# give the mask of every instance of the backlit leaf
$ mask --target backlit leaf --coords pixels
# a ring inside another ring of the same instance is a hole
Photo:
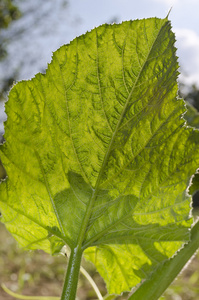
[[[186,192],[191,176],[199,165],[199,131],[186,127],[182,114],[185,112],[184,101],[177,98],[177,84],[178,66],[175,54],[174,35],[171,30],[170,22],[166,19],[151,18],[144,20],[129,21],[118,25],[103,25],[77,38],[54,53],[45,75],[37,74],[32,80],[20,82],[12,88],[6,106],[7,120],[5,124],[5,142],[1,149],[1,158],[9,178],[0,184],[0,207],[4,222],[8,229],[23,247],[30,249],[42,249],[47,252],[57,253],[65,243],[72,249],[79,245],[84,249],[86,258],[92,261],[105,279],[109,293],[119,293],[130,289],[144,279],[163,261],[172,256],[181,245],[189,239],[190,217],[190,198]]]

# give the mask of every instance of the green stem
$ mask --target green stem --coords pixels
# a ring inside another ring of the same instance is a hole
[[[41,296],[28,296],[22,295],[15,293],[10,290],[3,284],[1,284],[2,289],[8,294],[13,297],[18,299],[25,300],[58,300],[61,298],[57,297]]]
[[[141,300],[145,299],[150,300],[157,300],[164,292],[174,280],[180,272],[186,265],[194,254],[199,248],[199,220],[191,230],[191,240],[172,258],[156,269],[156,271],[152,274],[151,278],[145,281],[129,298],[129,300]]]
[[[61,300],[75,300],[76,296],[77,287],[80,269],[81,261],[82,256],[83,252],[81,248],[77,246],[76,248],[71,250],[70,259],[69,257],[69,262],[66,275],[62,293]]]
[[[97,286],[92,278],[85,269],[81,266],[80,269],[81,272],[86,278],[89,282],[93,288],[99,300],[103,300],[103,298]]]

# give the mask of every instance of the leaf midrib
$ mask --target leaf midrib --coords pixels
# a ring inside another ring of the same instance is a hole
[[[103,189],[108,184],[111,182],[127,168],[129,164],[131,164],[133,160],[141,154],[144,149],[143,147],[139,152],[136,153],[134,157],[127,162],[120,170],[109,179],[108,179],[102,183],[100,187]],[[145,145],[145,149],[157,133],[158,132],[161,130],[161,127],[165,126],[165,125],[168,121],[176,112],[176,110],[174,110],[165,121],[157,128],[156,132],[152,135],[150,137],[146,142]],[[181,126],[181,124],[161,143],[158,145],[161,145],[172,136],[174,135],[174,133],[178,131]]]
[[[96,240],[99,239],[107,233],[111,228],[116,226],[116,225],[124,220],[129,216],[130,216],[135,207],[129,211],[125,216],[123,216],[118,220],[107,227],[96,235],[87,240],[85,246],[84,244],[84,249],[85,249],[96,244]],[[167,210],[170,208],[171,208],[182,205],[182,203],[186,202],[187,200],[188,199],[184,199],[183,201],[178,203],[174,203],[174,204],[154,211],[152,211],[141,213],[134,213],[134,216],[138,216],[155,214],[162,211]],[[171,172],[162,183],[163,185],[167,180],[167,179],[172,177],[175,173]],[[153,190],[153,195],[154,193],[157,190]],[[181,180],[178,183],[184,182]],[[193,148],[193,152],[194,154],[194,150]],[[151,197],[151,194],[150,195]]]
[[[98,193],[98,190],[103,173],[104,173],[105,167],[109,158],[115,138],[117,134],[121,123],[125,114],[130,100],[134,90],[147,62],[154,45],[157,40],[159,36],[161,31],[165,24],[165,22],[164,22],[161,27],[156,37],[153,42],[151,47],[149,50],[148,54],[144,63],[134,83],[128,96],[121,115],[116,126],[115,131],[114,131],[108,147],[107,150],[106,154],[103,161],[102,166],[98,175],[96,182],[95,187],[93,190],[93,192],[88,204],[82,223],[78,237],[77,241],[77,245],[82,248],[85,236],[85,235],[87,228],[94,203]],[[99,82],[100,81],[99,74],[98,72],[97,74]],[[97,38],[97,28],[96,30],[96,40]],[[167,18],[163,20],[166,22]],[[97,59],[98,61],[98,56]]]

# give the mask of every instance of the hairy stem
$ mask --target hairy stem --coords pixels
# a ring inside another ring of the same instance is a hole
[[[191,230],[191,239],[175,256],[159,267],[156,270],[152,275],[149,280],[147,280],[137,289],[133,295],[129,297],[129,300],[140,300],[144,299],[151,300],[157,300],[169,286],[177,276],[180,272],[186,265],[192,257],[199,247],[199,220]]]
[[[77,247],[71,250],[70,259],[69,257],[69,262],[66,275],[62,293],[61,300],[75,300],[76,296],[77,287],[80,269],[81,261],[82,256],[83,252],[81,248],[77,246]]]

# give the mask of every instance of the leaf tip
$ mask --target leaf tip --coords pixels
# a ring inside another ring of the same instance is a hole
[[[171,5],[171,7],[168,12],[166,18],[167,20],[173,7]]]

